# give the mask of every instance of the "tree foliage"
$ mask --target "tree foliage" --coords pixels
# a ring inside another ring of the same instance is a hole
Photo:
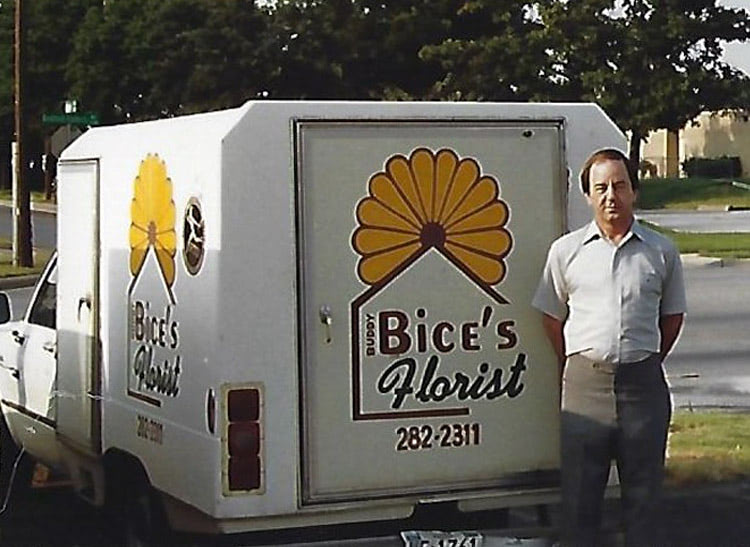
[[[27,157],[23,164],[28,164],[28,160],[39,156],[43,148],[43,136],[48,129],[42,127],[42,113],[60,111],[63,102],[67,97],[68,85],[65,78],[65,66],[77,25],[88,9],[96,0],[66,0],[64,9],[60,10],[60,3],[54,0],[28,0],[24,3],[25,21],[25,37],[24,50],[25,80],[24,113],[28,131],[25,149]],[[7,180],[10,144],[14,138],[13,89],[14,1],[2,0],[0,4],[0,103],[0,159],[3,163],[3,178]],[[39,170],[35,172],[36,184],[41,181]]]
[[[78,30],[75,43],[67,65],[67,75],[72,91],[89,108],[98,112],[105,121],[137,120],[232,106],[261,93],[272,72],[269,60],[275,47],[269,39],[269,17],[250,0],[224,0],[220,3],[201,0],[111,0],[90,10]]]
[[[96,112],[104,123],[154,118],[233,106],[251,98],[288,99],[341,99],[542,100],[595,101],[634,135],[634,144],[652,128],[679,128],[701,111],[750,106],[748,78],[721,61],[721,41],[746,40],[750,35],[750,22],[745,11],[722,7],[714,0],[540,0],[531,3],[518,0],[277,0],[271,3],[246,0],[35,0],[27,2],[28,117],[35,140],[30,153],[41,148],[41,113],[58,111],[65,98],[77,98],[81,109]],[[4,150],[12,132],[12,70],[13,0],[0,0],[0,126]]]
[[[437,45],[425,45],[421,51],[421,58],[440,63],[444,70],[443,77],[433,86],[433,94],[436,98],[459,100],[504,101],[532,100],[546,97],[551,91],[551,82],[545,76],[549,70],[542,25],[536,18],[526,2],[517,0],[474,0],[464,2],[452,20],[450,37]]]
[[[279,2],[272,14],[274,32],[280,46],[279,70],[269,91],[271,97],[300,98],[421,98],[427,95],[434,83],[442,75],[439,63],[419,58],[419,52],[425,44],[438,44],[449,38],[453,23],[464,2],[460,0],[287,0]]]
[[[543,23],[562,96],[567,99],[590,100],[599,103],[623,128],[632,132],[631,155],[637,154],[639,142],[649,131],[661,128],[677,130],[703,111],[741,105],[743,93],[737,92],[748,87],[747,77],[721,61],[721,41],[744,40],[750,38],[750,20],[744,11],[720,6],[715,0],[692,0],[688,2],[675,0],[623,0],[619,2],[600,0],[582,0],[578,2],[549,1],[539,4],[538,12]]]

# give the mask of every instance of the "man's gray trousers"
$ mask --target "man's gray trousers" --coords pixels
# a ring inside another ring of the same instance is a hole
[[[597,545],[597,537],[601,522],[603,498],[612,458],[616,460],[620,481],[626,546],[662,545],[655,517],[661,490],[667,434],[671,413],[671,402],[659,356],[654,355],[640,362],[615,364],[595,361],[579,355],[568,357],[564,372],[561,421],[562,511],[563,544],[581,546]]]

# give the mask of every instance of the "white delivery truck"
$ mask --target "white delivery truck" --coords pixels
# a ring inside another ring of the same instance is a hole
[[[588,153],[603,146],[625,147],[624,136],[595,104],[525,104],[322,102],[250,102],[236,109],[164,120],[91,129],[67,149],[59,161],[58,252],[45,269],[23,319],[5,324],[0,333],[0,392],[7,433],[32,457],[69,475],[80,494],[97,504],[110,502],[141,519],[138,530],[168,523],[177,529],[217,533],[407,517],[420,502],[455,501],[465,512],[552,498],[557,488],[559,379],[554,356],[530,302],[551,240],[590,218],[575,177]],[[1,466],[8,466],[12,451],[5,442]]]

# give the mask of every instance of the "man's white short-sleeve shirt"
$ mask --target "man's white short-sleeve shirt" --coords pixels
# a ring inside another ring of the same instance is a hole
[[[686,302],[681,260],[678,251],[669,239],[641,225],[634,220],[630,230],[617,245],[605,238],[594,221],[587,225],[556,240],[550,248],[542,276],[532,303],[535,308],[564,322],[564,335],[567,355],[582,353],[591,358],[611,362],[635,362],[660,351],[659,317],[666,315],[686,313]]]

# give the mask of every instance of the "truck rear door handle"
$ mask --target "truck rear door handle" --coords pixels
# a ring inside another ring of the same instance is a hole
[[[86,296],[79,298],[77,314],[77,318],[79,322],[80,320],[81,307],[84,305],[91,311],[91,297],[89,296]]]
[[[9,371],[11,374],[15,379],[19,379],[20,375],[19,369],[16,368],[11,366],[5,365],[3,360],[1,356],[0,358],[0,368],[2,368]]]
[[[50,353],[54,354],[56,350],[56,342],[52,341],[43,344],[42,349]]]
[[[319,318],[322,324],[325,325],[326,333],[326,337],[325,341],[327,345],[331,343],[331,326],[333,321],[330,307],[327,305],[322,305],[319,310]]]

